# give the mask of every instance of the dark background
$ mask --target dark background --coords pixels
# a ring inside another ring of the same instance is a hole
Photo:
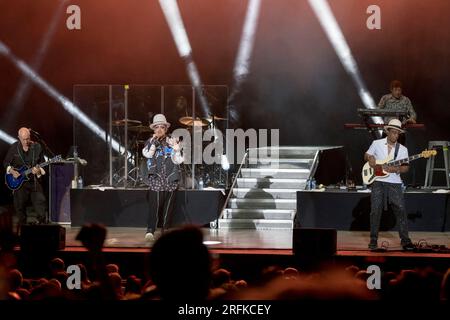
[[[306,0],[263,0],[261,8],[249,75],[232,103],[240,117],[232,126],[246,128],[279,128],[281,145],[344,145],[354,172],[359,172],[364,152],[372,139],[365,131],[344,130],[345,122],[359,122],[356,109],[363,106],[354,83],[343,67],[313,11]],[[422,151],[430,140],[449,140],[450,94],[448,87],[450,80],[450,0],[328,0],[333,12],[354,56],[367,87],[377,104],[382,95],[388,93],[390,80],[399,79],[404,83],[403,93],[411,99],[418,115],[418,122],[426,124],[426,130],[410,132],[407,139],[410,154]],[[66,27],[66,5],[37,72],[66,97],[73,99],[73,85],[78,84],[140,84],[159,85],[190,84],[184,61],[180,58],[158,1],[152,0],[116,0],[96,1],[81,0],[69,2],[81,6],[81,30],[70,31]],[[233,69],[248,1],[234,0],[182,0],[178,2],[199,72],[204,84],[233,86]],[[57,102],[33,85],[22,106],[13,105],[11,101],[23,76],[10,61],[0,55],[0,129],[15,137],[18,127],[27,126],[40,132],[55,152],[65,155],[72,142],[72,118]],[[61,0],[0,0],[0,39],[21,59],[31,65]],[[367,7],[373,3],[381,7],[381,30],[367,30]],[[424,181],[425,160],[418,160],[407,180],[420,184]],[[5,156],[8,145],[0,140],[0,156]]]

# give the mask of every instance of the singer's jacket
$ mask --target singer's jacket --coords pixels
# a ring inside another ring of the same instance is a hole
[[[178,182],[180,179],[180,165],[184,160],[181,154],[181,150],[175,151],[170,142],[170,138],[167,137],[161,141],[156,139],[148,139],[142,151],[143,156],[147,158],[148,180],[147,182],[152,190],[157,191],[174,191],[178,186]]]

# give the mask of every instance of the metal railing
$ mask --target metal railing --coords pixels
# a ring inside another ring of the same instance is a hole
[[[220,214],[218,218],[216,219],[215,226],[216,230],[218,227],[218,220],[222,218],[223,216],[224,211],[228,204],[228,202],[233,192],[233,190],[237,181],[238,178],[241,173],[241,170],[243,166],[247,159],[249,153],[249,149],[246,149],[246,151],[240,165],[234,178],[231,186],[223,206],[220,212]]]

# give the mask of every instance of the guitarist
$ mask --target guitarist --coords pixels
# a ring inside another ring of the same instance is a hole
[[[22,127],[18,132],[19,141],[12,144],[8,151],[3,163],[7,173],[11,174],[16,178],[21,174],[16,170],[24,166],[32,169],[32,175],[29,176],[29,180],[24,182],[22,186],[13,192],[14,206],[19,219],[18,224],[18,228],[25,223],[27,218],[26,211],[27,202],[31,200],[35,213],[36,211],[38,223],[42,224],[46,223],[46,217],[47,203],[43,191],[41,181],[41,177],[46,173],[44,169],[37,166],[38,163],[44,162],[43,147],[38,143],[31,141],[30,136],[30,129]]]
[[[403,250],[411,250],[415,248],[408,235],[408,227],[402,187],[401,173],[406,173],[410,167],[407,164],[401,166],[387,166],[383,169],[390,174],[385,177],[379,179],[372,184],[371,199],[370,228],[370,242],[368,246],[370,250],[376,250],[378,246],[378,235],[381,216],[383,209],[387,211],[387,202],[391,204],[399,226],[399,233]],[[373,169],[376,165],[376,160],[384,160],[390,156],[397,160],[409,157],[407,148],[398,142],[399,135],[405,131],[402,128],[402,123],[397,119],[391,119],[388,124],[384,127],[387,137],[373,141],[364,158]]]

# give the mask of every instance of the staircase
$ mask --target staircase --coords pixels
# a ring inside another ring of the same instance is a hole
[[[253,149],[249,149],[230,191],[229,196],[221,217],[218,221],[218,228],[263,229],[292,229],[297,206],[296,199],[296,191],[304,190],[308,179],[313,176],[318,164],[319,151],[330,147],[289,147],[278,147],[278,151],[272,147]]]

